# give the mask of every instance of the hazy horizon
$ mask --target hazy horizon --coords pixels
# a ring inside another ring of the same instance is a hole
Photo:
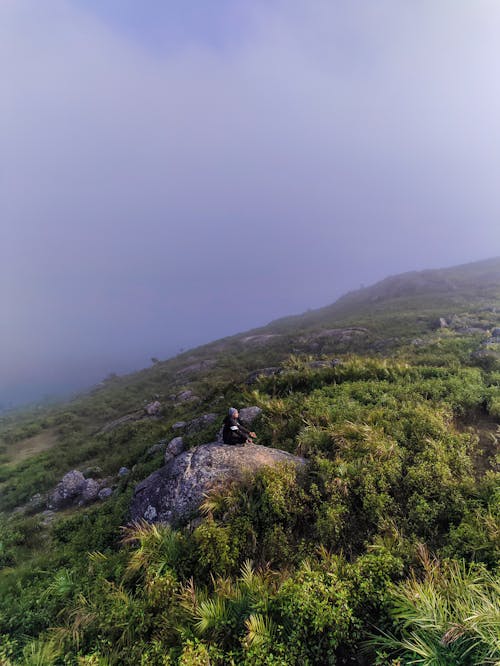
[[[0,404],[16,404],[86,388],[113,372],[120,374],[147,366],[151,357],[166,358],[188,348],[263,325],[276,318],[327,305],[345,293],[397,273],[469,263],[500,254],[500,202],[497,191],[500,172],[500,84],[492,68],[499,55],[500,6],[492,0],[459,3],[382,0],[378,3],[292,0],[221,0],[216,7],[200,2],[151,2],[147,8],[133,0],[8,0],[0,5],[0,66],[3,82],[0,122],[1,287]]]

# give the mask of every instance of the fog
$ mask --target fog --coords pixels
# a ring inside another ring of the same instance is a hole
[[[189,347],[264,324],[277,317],[328,304],[346,291],[405,270],[448,266],[500,254],[500,122],[500,80],[496,72],[500,56],[500,5],[494,0],[345,1],[295,0],[141,3],[130,0],[4,0],[0,5],[0,305],[0,403],[15,404],[88,386],[111,372],[121,373],[149,365],[150,356],[165,358]]]

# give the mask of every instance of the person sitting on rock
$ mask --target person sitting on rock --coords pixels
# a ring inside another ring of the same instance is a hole
[[[229,410],[228,415],[224,418],[223,427],[223,443],[231,445],[239,445],[252,444],[253,440],[256,436],[255,432],[248,431],[239,420],[239,413],[237,409],[232,406]]]

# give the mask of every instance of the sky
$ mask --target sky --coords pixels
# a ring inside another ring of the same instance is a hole
[[[1,0],[0,17],[0,404],[15,404],[93,385],[111,372],[123,373],[148,366],[151,357],[166,358],[184,349],[268,323],[273,319],[329,304],[345,292],[400,272],[458,264],[500,255],[500,76],[500,4],[495,0],[181,0]]]

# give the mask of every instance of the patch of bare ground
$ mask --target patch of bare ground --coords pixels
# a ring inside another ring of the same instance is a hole
[[[25,460],[37,454],[49,449],[57,443],[58,439],[57,433],[53,430],[46,430],[34,436],[17,442],[8,448],[6,454],[7,464],[16,464]]]
[[[495,459],[500,451],[500,424],[498,419],[478,410],[464,418],[457,418],[455,423],[456,429],[460,432],[470,433],[478,437],[478,444],[472,456],[476,475],[479,477],[483,476],[488,470],[495,469],[497,465]]]

